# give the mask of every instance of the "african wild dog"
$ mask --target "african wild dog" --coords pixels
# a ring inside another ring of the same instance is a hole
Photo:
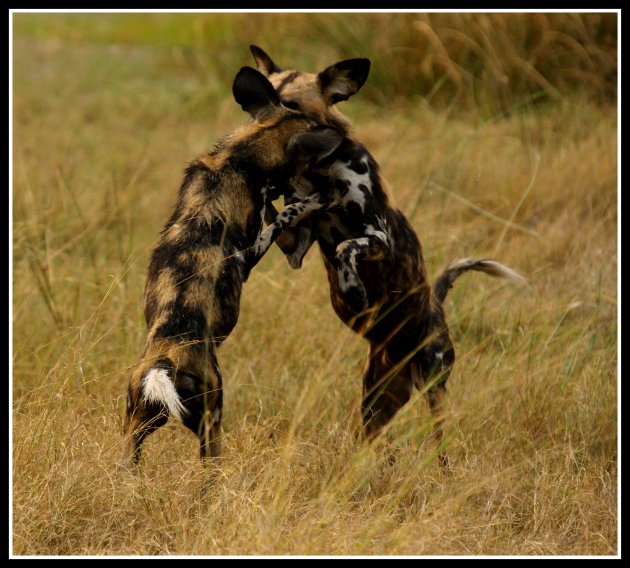
[[[284,103],[340,130],[346,135],[339,147],[324,160],[314,165],[282,188],[288,202],[300,200],[314,192],[323,195],[326,202],[318,213],[297,223],[288,223],[281,215],[272,221],[273,211],[268,216],[270,225],[259,237],[260,246],[267,246],[283,227],[290,226],[276,241],[293,268],[299,268],[308,249],[316,239],[319,245],[328,277],[333,308],[342,321],[369,341],[369,353],[363,380],[362,416],[367,437],[372,440],[410,398],[414,387],[425,390],[429,405],[436,418],[435,437],[442,442],[441,404],[446,391],[446,382],[456,358],[444,314],[443,301],[457,277],[470,269],[494,276],[524,283],[523,277],[494,260],[459,259],[451,263],[431,287],[423,259],[420,241],[405,216],[389,204],[378,164],[362,144],[349,136],[348,125],[332,107],[333,103],[353,95],[366,81],[370,60],[358,59],[341,62],[328,68],[318,75],[282,70],[258,47],[250,46],[260,71],[268,76]],[[441,451],[440,463],[448,465],[446,453]]]
[[[260,246],[254,251],[252,247],[262,227],[266,188],[292,176],[300,164],[320,159],[335,149],[341,140],[340,134],[329,128],[317,128],[316,122],[300,113],[283,107],[269,81],[258,71],[245,66],[236,76],[233,86],[234,98],[254,119],[224,138],[214,150],[199,157],[188,166],[172,213],[151,256],[145,288],[145,316],[148,328],[147,346],[130,379],[125,424],[125,456],[128,463],[137,464],[143,439],[165,423],[170,414],[199,436],[201,458],[219,455],[222,406],[222,381],[215,351],[237,323],[242,286],[250,271],[265,251]],[[309,203],[288,207],[288,218],[297,219],[308,211]]]

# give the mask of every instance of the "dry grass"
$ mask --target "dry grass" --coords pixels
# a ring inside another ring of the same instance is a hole
[[[251,64],[244,44],[222,56],[222,74],[202,59],[216,51],[158,45],[138,25],[136,42],[109,44],[106,36],[137,28],[111,16],[86,29],[67,16],[19,16],[13,41],[13,449],[12,553],[22,555],[617,555],[617,109],[597,96],[577,92],[505,115],[488,115],[488,105],[455,114],[449,104],[432,108],[403,97],[385,107],[360,97],[342,106],[389,179],[393,201],[408,215],[422,240],[430,273],[434,276],[454,257],[492,255],[530,277],[530,291],[475,275],[464,276],[447,300],[447,312],[458,355],[447,406],[452,476],[443,475],[436,463],[428,410],[419,395],[395,418],[387,447],[365,448],[356,439],[365,345],[336,319],[329,304],[325,276],[317,251],[310,252],[301,271],[292,271],[274,248],[246,283],[239,325],[218,353],[225,380],[224,455],[209,472],[197,463],[197,440],[179,424],[169,424],[146,441],[142,473],[136,478],[116,469],[128,375],[145,345],[142,292],[149,251],[170,211],[185,163],[246,118],[229,96],[230,79],[240,65]],[[311,70],[336,60],[327,36],[304,16],[299,29],[319,38],[321,50],[284,48],[283,57]],[[188,25],[201,45],[207,41],[213,19],[208,16],[159,29],[181,35]],[[275,56],[272,28],[255,39]],[[355,48],[385,67],[383,51]],[[106,39],[88,42],[89,30],[99,28]]]

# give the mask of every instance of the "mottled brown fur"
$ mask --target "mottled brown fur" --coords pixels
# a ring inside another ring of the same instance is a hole
[[[242,287],[251,269],[265,251],[253,252],[252,247],[261,230],[266,187],[292,178],[299,164],[288,158],[287,146],[295,141],[295,136],[310,132],[317,124],[302,114],[281,106],[271,85],[255,69],[243,68],[235,81],[235,98],[255,119],[224,138],[213,150],[195,159],[186,170],[172,215],[166,224],[152,253],[145,286],[145,317],[148,329],[147,346],[130,379],[125,424],[125,458],[128,463],[137,463],[143,438],[167,421],[169,414],[181,415],[182,422],[199,437],[201,457],[217,456],[220,451],[220,430],[222,406],[222,381],[215,351],[237,323]]]
[[[479,270],[491,275],[516,280],[522,277],[496,262],[470,259],[454,263],[436,280],[435,290],[430,284],[419,239],[403,214],[389,205],[385,182],[374,159],[362,145],[350,137],[350,122],[332,106],[338,101],[347,99],[360,89],[367,77],[370,61],[361,59],[342,61],[315,75],[294,70],[282,71],[260,47],[250,46],[258,67],[269,79],[285,104],[339,130],[347,138],[328,160],[337,160],[337,166],[360,173],[365,163],[370,176],[370,191],[364,191],[366,202],[363,209],[340,207],[319,214],[317,218],[284,232],[275,240],[296,269],[309,246],[299,242],[309,238],[318,242],[328,277],[332,307],[343,322],[369,341],[368,357],[364,374],[362,410],[366,436],[371,440],[378,435],[410,397],[414,386],[425,391],[428,402],[436,421],[435,435],[440,446],[443,439],[441,407],[446,391],[446,385],[455,357],[442,305],[446,292],[460,274],[468,270]],[[340,278],[344,248],[355,245],[356,268],[364,291],[357,297],[357,286],[344,290]],[[330,192],[327,186],[344,183],[343,179],[326,177],[335,167],[325,170],[320,167],[313,172],[312,182],[317,192]],[[391,235],[391,246],[383,247],[381,242],[365,233],[366,223],[374,225],[379,216]],[[440,463],[448,465],[446,453],[441,450]],[[284,198],[296,199],[293,188],[288,189],[294,192]],[[268,210],[270,220],[274,212]]]

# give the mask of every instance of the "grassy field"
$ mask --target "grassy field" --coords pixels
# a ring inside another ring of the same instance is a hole
[[[12,277],[12,546],[14,555],[614,555],[618,553],[617,354],[617,136],[615,15],[312,15],[57,15],[13,14]],[[238,326],[219,351],[225,386],[224,448],[207,491],[195,437],[179,423],[170,423],[146,441],[141,473],[135,477],[117,468],[127,382],[147,339],[141,303],[148,255],[171,210],[186,163],[247,118],[230,95],[231,80],[240,66],[253,64],[247,44],[261,44],[281,66],[317,71],[344,57],[370,56],[374,70],[363,91],[340,107],[380,163],[395,204],[408,216],[421,239],[432,278],[454,257],[495,257],[530,278],[530,290],[473,274],[462,277],[446,301],[446,310],[458,357],[449,385],[447,440],[453,474],[440,471],[430,438],[431,416],[417,393],[392,424],[387,447],[364,447],[357,436],[365,343],[341,324],[330,307],[326,278],[317,249],[309,252],[301,271],[293,271],[274,247],[246,283]]]

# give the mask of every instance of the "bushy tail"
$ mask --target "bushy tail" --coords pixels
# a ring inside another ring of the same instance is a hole
[[[483,259],[464,258],[452,261],[434,283],[433,292],[441,304],[446,297],[449,290],[453,285],[456,279],[465,272],[472,270],[483,272],[491,276],[499,278],[503,278],[519,284],[528,284],[527,280],[515,271],[496,261],[487,259]]]
[[[142,382],[142,391],[144,399],[150,403],[156,403],[164,405],[172,416],[181,421],[188,412],[180,399],[168,369],[160,368],[152,368],[145,375]]]

